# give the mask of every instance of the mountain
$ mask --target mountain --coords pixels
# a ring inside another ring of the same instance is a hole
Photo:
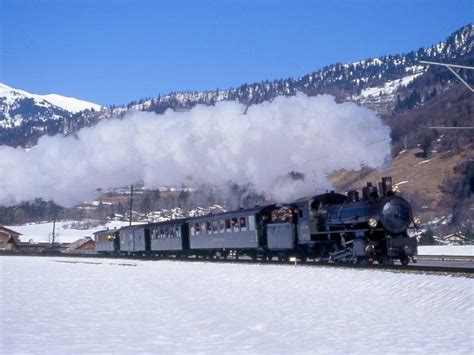
[[[71,134],[83,127],[93,125],[104,118],[119,117],[130,111],[149,111],[161,114],[168,109],[177,110],[188,110],[198,104],[212,105],[220,101],[233,100],[249,105],[261,103],[280,95],[293,95],[298,92],[314,95],[326,93],[334,95],[338,101],[352,101],[374,110],[385,119],[391,122],[397,122],[391,118],[409,113],[443,98],[464,95],[462,86],[446,68],[420,65],[419,60],[425,60],[470,65],[474,65],[474,24],[469,24],[450,35],[447,39],[429,48],[422,48],[403,54],[389,55],[346,64],[333,64],[296,79],[291,78],[247,84],[235,88],[202,92],[175,92],[153,98],[133,101],[121,107],[102,108],[98,105],[56,95],[34,95],[2,85],[0,87],[0,144],[17,145],[33,145],[41,135],[48,134],[53,135],[58,133]],[[406,144],[406,132],[397,131],[393,137],[394,145]],[[466,80],[472,82],[474,78],[472,71],[460,70]],[[461,111],[472,106],[468,104],[471,97],[462,98]],[[432,119],[441,123],[443,119],[439,113]],[[411,145],[420,137],[412,138]],[[452,94],[454,89],[459,94]]]
[[[100,111],[102,106],[86,101],[54,94],[42,95],[32,94],[22,90],[12,88],[4,84],[0,83],[0,137],[3,143],[15,143],[15,136],[19,136],[26,139],[26,143],[31,143],[32,138],[36,138],[44,134],[55,134],[59,132],[64,132],[63,128],[68,120],[72,120],[83,111]]]

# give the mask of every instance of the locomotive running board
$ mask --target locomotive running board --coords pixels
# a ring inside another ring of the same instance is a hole
[[[373,231],[384,231],[384,229],[380,228],[368,228],[366,229],[356,229],[348,230],[346,229],[342,230],[322,231],[321,232],[311,233],[314,235],[319,235],[336,234],[347,233],[345,234],[362,232]]]

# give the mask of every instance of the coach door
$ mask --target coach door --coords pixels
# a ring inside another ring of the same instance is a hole
[[[113,245],[114,252],[116,253],[120,252],[120,237],[119,232],[115,232],[114,234]]]
[[[151,235],[150,230],[149,228],[145,228],[144,231],[144,235],[145,241],[144,239],[145,245],[145,250],[146,252],[150,252],[151,250]]]

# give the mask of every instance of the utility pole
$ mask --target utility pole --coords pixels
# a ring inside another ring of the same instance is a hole
[[[130,203],[129,220],[129,226],[131,226],[132,222],[132,216],[133,200],[133,183],[131,186],[131,194]]]
[[[54,204],[53,224],[52,241],[52,249],[54,249],[55,245],[55,227],[56,219],[56,215],[57,209],[56,211],[56,207]]]

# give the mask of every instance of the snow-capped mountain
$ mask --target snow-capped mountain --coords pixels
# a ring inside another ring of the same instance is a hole
[[[52,105],[73,113],[76,113],[88,109],[100,110],[101,106],[90,102],[70,97],[67,97],[55,94],[42,95],[32,94],[22,90],[12,88],[4,84],[0,83],[0,96],[3,100],[3,103],[9,105],[14,105],[16,101],[26,98],[30,98],[34,100],[36,105],[45,107]]]
[[[75,113],[72,105],[66,110],[62,104],[64,100],[55,101],[52,95],[28,97],[21,98],[13,104],[0,92],[0,144],[20,145],[33,144],[42,134],[73,133],[82,127],[92,125],[105,118],[120,117],[130,111],[151,111],[159,114],[169,109],[177,111],[190,109],[198,104],[212,105],[220,101],[237,101],[249,106],[270,100],[279,95],[293,95],[298,92],[314,95],[326,93],[333,95],[340,101],[352,101],[372,109],[385,118],[404,113],[439,100],[446,91],[461,85],[447,69],[436,67],[429,67],[419,64],[420,60],[437,61],[468,65],[474,65],[474,24],[468,24],[452,34],[445,40],[428,48],[423,48],[403,54],[389,55],[346,64],[333,64],[296,79],[291,78],[247,84],[234,88],[201,92],[175,92],[153,98],[130,102],[126,106],[100,109],[98,105],[87,103],[83,106],[77,105],[77,111],[87,106],[92,109]],[[471,83],[474,78],[472,71],[466,70],[460,74]],[[21,95],[21,90],[8,89],[13,90]]]
[[[101,110],[102,106],[86,101],[54,94],[42,95],[33,94],[25,91],[13,88],[0,82],[0,132],[5,133],[9,131],[24,130],[25,135],[34,131],[38,132],[49,133],[49,128],[53,127],[53,132],[55,127],[62,126],[66,120],[72,119],[74,115],[86,110],[91,111],[97,111]],[[0,137],[5,137],[1,133]]]
[[[297,79],[290,78],[242,85],[240,87],[223,90],[200,92],[176,92],[154,98],[131,103],[127,106],[127,110],[131,109],[161,113],[170,108],[177,110],[188,109],[197,104],[213,104],[220,101],[235,100],[248,105],[257,104],[280,95],[293,95],[298,91],[313,95],[324,93],[334,94],[341,101],[355,101],[376,110],[380,114],[390,114],[397,104],[397,97],[396,93],[424,74],[428,68],[419,64],[420,60],[440,61],[461,63],[472,61],[474,45],[474,24],[469,24],[450,35],[447,39],[429,48],[423,48],[403,54],[391,55],[374,58],[347,64],[334,64],[323,68]],[[453,77],[449,74],[437,79],[442,85]]]

